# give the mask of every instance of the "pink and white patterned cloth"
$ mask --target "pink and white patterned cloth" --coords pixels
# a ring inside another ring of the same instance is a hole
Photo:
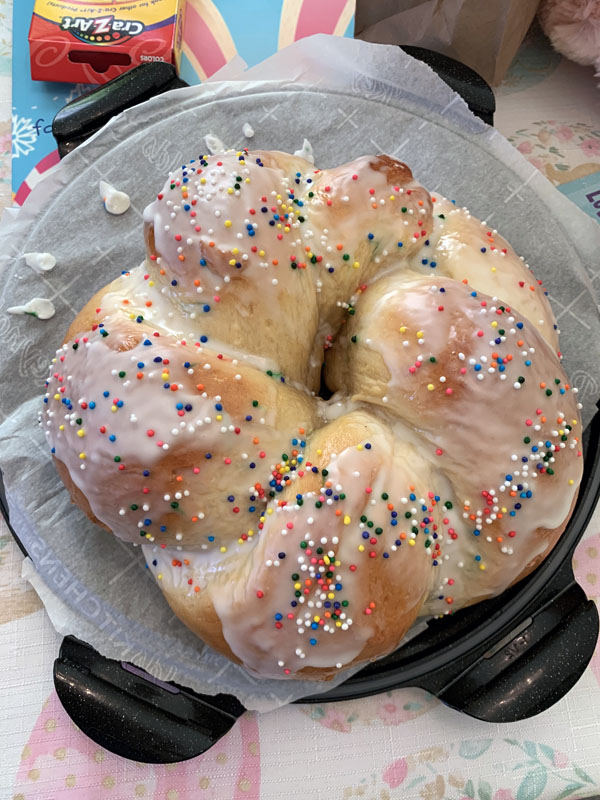
[[[126,761],[97,746],[75,727],[62,709],[52,685],[52,665],[61,644],[34,592],[20,578],[21,554],[0,521],[0,800],[280,800],[285,797],[307,800],[502,800],[554,800],[600,796],[600,647],[580,682],[559,704],[535,718],[510,725],[480,723],[452,711],[422,690],[407,689],[353,702],[284,708],[266,715],[245,714],[224,739],[203,756],[175,765],[147,765]],[[591,70],[563,62],[533,35],[525,44],[498,95],[497,127],[558,186],[600,174],[600,107]],[[9,203],[10,167],[10,72],[1,68],[10,51],[10,0],[0,0],[0,207]],[[600,515],[598,511],[575,554],[576,576],[590,598],[600,601]]]
[[[553,708],[535,718],[510,725],[481,723],[458,714],[421,689],[405,689],[358,701],[286,708],[261,716],[248,712],[214,748],[204,755],[176,765],[146,765],[124,760],[96,745],[75,727],[64,711],[51,684],[52,662],[61,643],[33,594],[18,582],[18,551],[4,539],[0,592],[3,609],[11,608],[13,617],[0,627],[0,706],[9,729],[1,734],[0,775],[8,784],[1,800],[136,800],[278,800],[285,796],[304,799],[421,800],[524,800],[592,797],[600,793],[600,648],[579,684]],[[600,516],[598,512],[576,553],[576,576],[590,597],[600,601]]]

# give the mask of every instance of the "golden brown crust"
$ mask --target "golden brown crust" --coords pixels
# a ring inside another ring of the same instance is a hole
[[[55,463],[71,497],[93,521],[129,541],[143,544],[151,568],[175,614],[210,646],[261,675],[329,680],[343,668],[372,660],[393,650],[420,614],[442,614],[497,594],[532,571],[555,545],[573,508],[581,471],[576,400],[555,355],[556,336],[546,298],[503,239],[442,199],[435,204],[405,164],[387,156],[370,156],[325,172],[287,154],[256,152],[250,157],[229,155],[176,174],[145,216],[146,263],[112,282],[89,301],[71,325],[50,376],[46,425],[56,450]],[[326,404],[316,399],[324,352],[328,387],[340,395]]]
[[[103,319],[103,315],[97,310],[101,308],[102,300],[106,294],[110,292],[115,281],[98,291],[83,307],[69,326],[63,341],[65,344],[73,341],[81,334],[92,330],[93,326],[98,324]]]
[[[75,485],[67,468],[60,459],[53,455],[53,462],[57,471],[69,494],[72,503],[80,508],[92,522],[100,526],[110,533],[111,529],[95,516],[84,493]]]

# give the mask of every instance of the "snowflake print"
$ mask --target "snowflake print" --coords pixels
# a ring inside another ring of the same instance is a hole
[[[34,150],[37,139],[37,133],[35,128],[32,124],[32,120],[27,118],[21,117],[13,113],[12,118],[12,152],[13,158],[18,158],[21,156],[26,156]]]

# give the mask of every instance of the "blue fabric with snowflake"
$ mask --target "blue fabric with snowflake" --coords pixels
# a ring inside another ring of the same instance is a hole
[[[28,36],[33,10],[34,0],[19,0],[13,4],[13,64],[12,87],[13,105],[12,112],[12,190],[16,195],[23,182],[29,178],[28,183],[34,185],[36,178],[35,168],[56,149],[56,144],[51,132],[52,119],[60,108],[90,87],[63,83],[49,83],[31,81]]]

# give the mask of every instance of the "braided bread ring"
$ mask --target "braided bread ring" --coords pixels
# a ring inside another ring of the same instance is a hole
[[[560,364],[557,327],[543,287],[497,232],[416,183],[408,166],[386,156],[369,156],[323,172],[302,159],[279,152],[243,152],[200,157],[175,172],[145,213],[146,261],[99,291],[73,322],[51,368],[42,421],[59,472],[74,501],[94,520],[127,542],[142,543],[149,566],[175,613],[207,643],[260,676],[326,679],[345,667],[377,658],[393,650],[419,615],[445,613],[499,593],[528,573],[549,553],[570,518],[582,472],[577,399]],[[322,370],[332,398],[319,398]]]

